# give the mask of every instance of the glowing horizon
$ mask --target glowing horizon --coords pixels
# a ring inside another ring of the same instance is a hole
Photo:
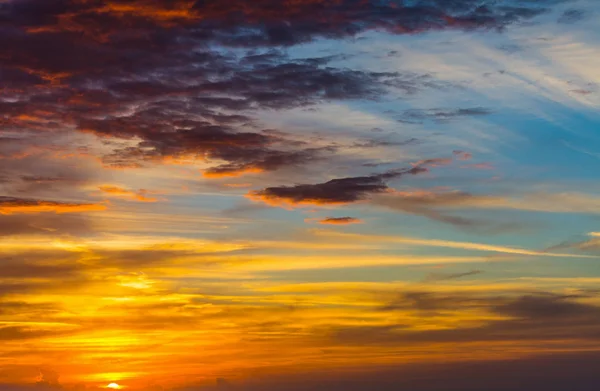
[[[598,168],[600,155],[600,4],[593,0],[168,0],[0,0],[0,257],[0,391],[194,391],[229,390],[252,391],[451,391],[531,391],[586,390],[600,379],[592,364],[600,360],[600,268],[600,193]]]

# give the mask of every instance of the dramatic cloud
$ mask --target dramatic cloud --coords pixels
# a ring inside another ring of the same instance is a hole
[[[135,30],[168,30],[174,26],[182,26],[189,36],[226,45],[291,45],[321,37],[338,38],[355,35],[365,30],[382,29],[391,33],[402,34],[449,28],[469,29],[476,28],[501,28],[516,21],[529,19],[545,11],[544,6],[554,5],[555,0],[545,0],[534,3],[515,3],[508,0],[499,1],[434,1],[407,3],[395,0],[380,2],[371,1],[361,2],[352,1],[308,0],[295,1],[261,0],[249,4],[242,0],[236,0],[226,4],[214,0],[202,1],[176,0],[164,4],[145,0],[138,0],[125,3],[112,1],[54,1],[41,7],[36,0],[3,2],[3,11],[9,26],[19,26],[32,33],[78,33],[87,38],[101,41],[117,41],[126,38],[118,35],[128,28]]]
[[[247,196],[251,199],[264,202],[268,204],[277,205],[285,204],[294,205],[312,205],[343,204],[355,202],[363,200],[373,194],[385,192],[389,190],[385,180],[397,178],[407,175],[417,175],[428,171],[424,167],[418,165],[413,168],[386,172],[386,173],[369,176],[334,179],[328,182],[310,185],[306,184],[293,186],[271,187],[258,191],[250,192]]]
[[[269,171],[310,162],[318,151],[298,149],[294,144],[275,137],[243,130],[253,119],[250,111],[260,108],[293,108],[327,100],[350,99],[377,99],[390,87],[410,94],[426,88],[439,88],[443,85],[427,74],[384,73],[333,67],[329,64],[340,57],[292,59],[280,52],[265,50],[270,47],[294,45],[320,37],[337,38],[350,37],[367,30],[384,30],[394,34],[401,34],[443,29],[502,28],[517,21],[530,19],[554,4],[553,0],[517,6],[508,0],[500,2],[467,0],[459,3],[438,1],[411,4],[395,1],[378,2],[332,1],[327,0],[232,2],[176,0],[165,3],[142,0],[128,2],[63,0],[59,1],[14,0],[0,3],[3,63],[0,74],[6,85],[0,107],[4,128],[13,130],[46,131],[77,130],[132,141],[103,156],[106,167],[135,169],[148,161],[188,158],[223,162],[205,171],[205,176],[211,178]],[[444,119],[489,113],[485,108],[422,111],[414,115]],[[214,48],[214,44],[252,49],[248,54],[238,55]]]
[[[593,230],[600,207],[596,172],[598,85],[596,2],[585,0],[0,0],[0,390],[95,391],[118,388],[135,391],[263,390],[354,390],[477,391],[593,389],[598,383],[600,296],[595,265],[600,234],[572,235]],[[559,237],[573,239],[545,249]]]
[[[292,59],[279,52],[269,52],[259,55],[238,56],[211,51],[192,51],[175,47],[176,53],[148,54],[148,60],[136,65],[125,61],[114,69],[104,67],[101,73],[86,69],[81,70],[82,74],[51,87],[31,87],[18,92],[6,92],[6,100],[0,103],[0,112],[6,120],[6,128],[15,131],[37,129],[23,116],[43,115],[44,121],[39,130],[60,132],[73,129],[122,142],[115,145],[110,152],[103,154],[102,161],[109,168],[137,168],[148,162],[166,162],[187,159],[222,163],[205,171],[205,177],[235,176],[243,173],[268,171],[307,163],[325,152],[333,152],[332,148],[304,148],[295,140],[286,140],[280,133],[248,131],[248,127],[255,127],[249,114],[258,109],[284,109],[314,104],[323,100],[346,99],[377,99],[390,87],[412,93],[422,88],[437,88],[435,79],[421,75],[368,72],[327,66],[333,58]],[[130,71],[122,75],[123,69],[131,67]],[[29,68],[31,64],[20,65]]]

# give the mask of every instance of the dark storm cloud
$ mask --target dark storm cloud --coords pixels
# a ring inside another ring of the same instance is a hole
[[[292,186],[271,187],[249,193],[249,197],[266,203],[277,204],[281,203],[298,204],[339,204],[350,203],[362,200],[373,194],[385,192],[390,189],[385,181],[408,175],[417,175],[427,171],[427,168],[420,166],[416,166],[408,169],[389,171],[385,173],[368,176],[334,179],[324,183],[314,184],[304,184]]]

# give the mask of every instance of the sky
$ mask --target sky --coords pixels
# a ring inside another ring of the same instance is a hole
[[[598,390],[600,345],[600,2],[589,0],[0,0],[0,390],[14,391],[208,391],[221,390],[256,391],[519,391]]]

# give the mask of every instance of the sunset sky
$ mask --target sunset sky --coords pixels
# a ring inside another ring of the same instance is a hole
[[[596,0],[0,0],[0,391],[96,391],[116,389],[131,391],[572,391],[598,391],[600,353],[600,1]]]

